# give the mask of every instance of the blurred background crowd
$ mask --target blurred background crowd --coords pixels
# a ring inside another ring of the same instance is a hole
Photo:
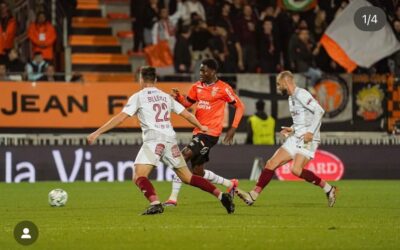
[[[173,64],[176,73],[193,73],[202,59],[211,57],[220,62],[221,73],[275,73],[285,69],[317,76],[324,72],[337,73],[346,71],[331,59],[319,41],[324,32],[331,22],[347,5],[348,1],[333,0],[319,1],[311,8],[298,11],[290,11],[283,7],[281,1],[269,0],[130,0],[133,41],[133,53],[140,53],[147,46],[167,40],[173,56]],[[10,80],[10,72],[25,72],[17,77],[30,80],[49,80],[54,81],[65,80],[54,75],[54,71],[63,71],[62,58],[65,53],[55,53],[58,40],[62,39],[50,20],[49,5],[51,1],[37,0],[36,9],[32,10],[27,26],[20,25],[13,15],[13,4],[8,1],[0,2],[0,15],[1,19],[0,32],[0,80]],[[399,73],[400,53],[398,52],[380,61],[368,69],[359,68],[353,73]],[[400,36],[400,7],[396,1],[386,1],[383,5],[396,36]],[[22,56],[15,40],[17,32],[25,32],[31,45],[31,50]],[[67,16],[69,29],[77,4],[75,0],[61,1]],[[26,31],[17,31],[22,28]]]

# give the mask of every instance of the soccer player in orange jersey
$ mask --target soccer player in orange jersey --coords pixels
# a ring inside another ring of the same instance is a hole
[[[177,101],[187,108],[196,103],[196,111],[195,115],[201,124],[208,127],[208,131],[206,134],[197,128],[193,129],[193,136],[192,141],[181,151],[186,161],[190,160],[193,172],[196,175],[202,176],[206,179],[215,184],[225,185],[230,193],[238,184],[237,179],[229,180],[217,175],[211,171],[204,169],[205,163],[209,161],[209,151],[218,141],[223,128],[223,122],[226,103],[232,104],[235,108],[235,116],[231,127],[229,128],[223,141],[226,144],[232,144],[234,135],[244,112],[244,105],[228,84],[218,79],[217,75],[218,65],[214,59],[205,59],[200,66],[200,80],[193,85],[186,96],[181,95],[177,89],[173,89],[173,95]],[[176,206],[179,191],[182,184],[176,176],[173,180],[172,192],[168,200],[163,204],[166,206]]]

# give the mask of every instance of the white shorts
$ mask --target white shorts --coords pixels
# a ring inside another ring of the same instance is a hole
[[[161,142],[153,141],[144,142],[136,157],[135,161],[135,165],[138,164],[147,164],[156,166],[160,160],[165,164],[170,166],[173,168],[179,168],[187,166],[185,161],[176,143],[167,142],[165,141]]]
[[[316,150],[317,150],[319,143],[315,141],[310,142],[305,144],[303,138],[299,138],[294,136],[289,136],[286,140],[284,144],[282,146],[291,156],[294,160],[294,158],[296,154],[300,154],[307,157],[307,158],[312,159],[314,158]]]

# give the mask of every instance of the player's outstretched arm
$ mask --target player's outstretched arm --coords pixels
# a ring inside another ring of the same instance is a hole
[[[186,108],[190,107],[191,106],[195,103],[195,101],[187,99],[189,98],[185,96],[181,94],[180,94],[179,90],[175,88],[172,89],[172,93],[171,95],[172,97]]]
[[[206,133],[208,131],[208,127],[206,126],[201,125],[200,123],[195,116],[192,115],[189,111],[185,110],[183,110],[179,115],[186,119],[188,121],[192,124],[198,128],[203,132]]]
[[[129,115],[123,112],[120,112],[120,113],[111,118],[111,119],[94,132],[88,136],[87,135],[87,140],[89,144],[93,144],[94,142],[100,135],[117,126],[125,120],[128,116]]]
[[[224,139],[223,142],[225,144],[231,145],[233,142],[233,138],[237,128],[242,118],[244,113],[245,107],[241,100],[235,94],[235,99],[236,99],[234,103],[232,103],[235,108],[235,112],[234,121],[233,119],[232,125],[228,130]]]

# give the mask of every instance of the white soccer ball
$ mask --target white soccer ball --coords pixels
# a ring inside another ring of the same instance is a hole
[[[49,192],[48,197],[49,204],[52,206],[60,207],[65,205],[68,199],[68,195],[66,191],[62,189],[54,189]]]

